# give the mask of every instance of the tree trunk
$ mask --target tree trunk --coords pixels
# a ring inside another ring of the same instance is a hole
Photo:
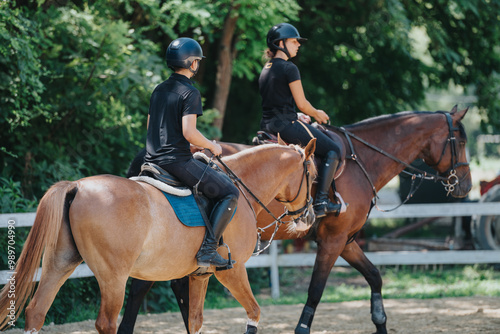
[[[227,16],[224,23],[224,26],[219,48],[218,63],[216,77],[213,107],[219,111],[220,115],[221,116],[214,121],[214,126],[215,126],[222,131],[223,124],[232,76],[233,61],[236,56],[236,51],[234,48],[234,34],[238,18],[237,7],[232,7]]]

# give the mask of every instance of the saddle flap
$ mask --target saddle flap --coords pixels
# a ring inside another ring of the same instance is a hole
[[[311,125],[326,135],[337,144],[340,149],[340,161],[334,178],[337,179],[341,175],[345,168],[346,147],[344,142],[341,136],[335,132],[322,125],[317,123],[316,123],[311,124]]]

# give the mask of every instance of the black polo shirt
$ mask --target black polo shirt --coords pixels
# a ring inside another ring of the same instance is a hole
[[[149,117],[150,117],[147,137],[145,161],[154,163],[160,166],[175,162],[179,162],[189,160],[192,156],[190,149],[190,144],[183,135],[182,128],[182,117],[189,114],[202,115],[201,93],[192,85],[192,83],[186,76],[174,73],[165,81],[156,87],[150,99]]]
[[[295,64],[280,58],[273,58],[265,65],[261,72],[259,79],[259,89],[262,99],[263,122],[265,123],[274,118],[278,117],[283,120],[293,121],[297,119],[297,114],[295,108],[295,103],[290,89],[288,84],[301,79],[299,70]]]

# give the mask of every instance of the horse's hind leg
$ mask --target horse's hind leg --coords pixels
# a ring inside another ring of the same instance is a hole
[[[252,292],[248,278],[246,268],[242,265],[236,265],[233,269],[216,272],[215,275],[219,282],[225,286],[232,294],[239,303],[243,306],[247,313],[248,320],[245,334],[252,334],[257,333],[257,328],[260,317],[260,308]]]
[[[356,242],[352,242],[346,246],[341,255],[349,264],[363,275],[370,286],[371,290],[371,309],[372,321],[375,325],[377,329],[376,334],[387,334],[386,323],[387,318],[384,309],[381,292],[382,288],[382,279],[379,270],[369,261],[364,253]]]
[[[40,330],[45,320],[45,317],[60,288],[74,270],[83,260],[77,250],[67,224],[62,224],[57,243],[55,249],[49,249],[45,252],[42,263],[42,273],[37,290],[25,311],[26,315],[25,326],[25,330]]]
[[[127,274],[118,274],[114,275],[115,271],[110,271],[109,276],[96,274],[101,293],[101,304],[98,316],[95,325],[97,331],[101,334],[113,334],[117,333],[117,322],[119,314],[123,304],[128,276]]]

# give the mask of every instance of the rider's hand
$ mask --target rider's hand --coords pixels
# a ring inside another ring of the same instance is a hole
[[[324,124],[328,123],[329,120],[329,116],[322,110],[317,109],[316,111],[316,115],[314,117],[319,124]]]
[[[307,115],[302,113],[298,113],[298,120],[302,121],[303,123],[310,124],[311,122],[311,117]]]
[[[222,153],[222,149],[220,145],[214,141],[211,143],[213,144],[211,148],[209,148],[213,155],[216,156],[220,156]]]

